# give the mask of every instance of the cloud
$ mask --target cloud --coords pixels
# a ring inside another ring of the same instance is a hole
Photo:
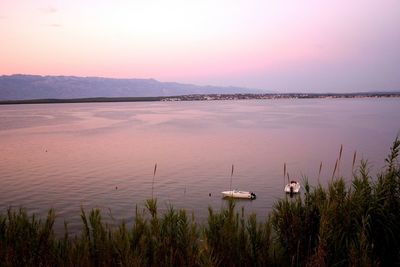
[[[47,6],[49,7],[45,7],[40,9],[43,13],[48,14],[52,14],[58,12],[58,11],[55,7],[51,6]]]

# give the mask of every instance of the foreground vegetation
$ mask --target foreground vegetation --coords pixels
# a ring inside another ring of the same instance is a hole
[[[157,202],[154,198],[147,201],[145,211],[136,211],[134,222],[130,227],[123,223],[117,227],[111,227],[103,222],[100,211],[95,209],[87,213],[81,209],[82,233],[70,237],[66,223],[63,237],[56,237],[53,228],[55,217],[54,211],[50,210],[45,220],[28,215],[24,209],[9,209],[6,214],[0,215],[0,266],[7,266],[392,266],[400,264],[400,167],[397,160],[400,146],[400,140],[396,139],[386,160],[386,169],[374,179],[369,176],[367,163],[362,160],[358,170],[351,179],[351,185],[346,186],[344,178],[333,178],[326,189],[319,185],[312,189],[305,180],[304,195],[293,199],[287,198],[279,201],[275,204],[272,212],[265,221],[261,222],[257,220],[255,215],[245,216],[244,211],[235,209],[235,203],[231,200],[227,207],[219,211],[209,210],[208,221],[203,225],[197,224],[192,216],[188,216],[184,210],[176,210],[172,207],[163,215],[157,214]]]

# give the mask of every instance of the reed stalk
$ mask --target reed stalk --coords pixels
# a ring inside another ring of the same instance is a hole
[[[338,160],[337,158],[335,164],[331,179],[332,182],[335,176],[336,171],[338,166]]]
[[[157,169],[157,163],[155,163],[153,174],[152,185],[151,199],[152,198],[153,200],[154,196],[153,194],[154,190],[154,185],[155,177]]]
[[[341,143],[339,154],[337,168],[338,177],[340,177],[340,167],[342,155],[343,150],[343,146]]]
[[[283,174],[284,182],[284,186],[285,186],[286,172],[287,168],[286,170],[286,161],[284,164],[284,176]]]
[[[353,177],[354,175],[354,170],[356,159],[357,152],[355,151],[354,151],[352,163],[352,170],[351,170]]]
[[[231,172],[230,179],[230,191],[232,191],[232,181],[234,169],[234,165],[232,164]]]
[[[322,162],[321,160],[319,168],[318,177],[317,182],[318,180],[318,186],[320,183],[320,177],[322,169]]]

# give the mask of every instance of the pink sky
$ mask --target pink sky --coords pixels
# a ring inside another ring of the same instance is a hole
[[[97,76],[127,78],[153,78],[163,81],[172,81],[202,84],[243,86],[278,91],[295,91],[334,92],[400,89],[400,0],[339,0],[331,1],[241,0],[200,0],[80,1],[15,1],[3,0],[0,4],[0,75],[19,73],[49,75]]]

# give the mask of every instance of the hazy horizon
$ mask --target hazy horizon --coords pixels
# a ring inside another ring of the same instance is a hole
[[[180,0],[162,1],[88,1],[82,2],[40,0],[36,1],[5,1],[0,2],[0,33],[2,40],[0,75],[22,74],[89,77],[153,79],[165,82],[175,82],[202,85],[247,87],[285,93],[292,92],[338,93],[400,90],[400,35],[398,29],[400,22],[400,2],[393,0],[376,1],[372,0],[338,1],[326,2],[307,0],[297,2],[252,0],[248,1],[184,1]]]

